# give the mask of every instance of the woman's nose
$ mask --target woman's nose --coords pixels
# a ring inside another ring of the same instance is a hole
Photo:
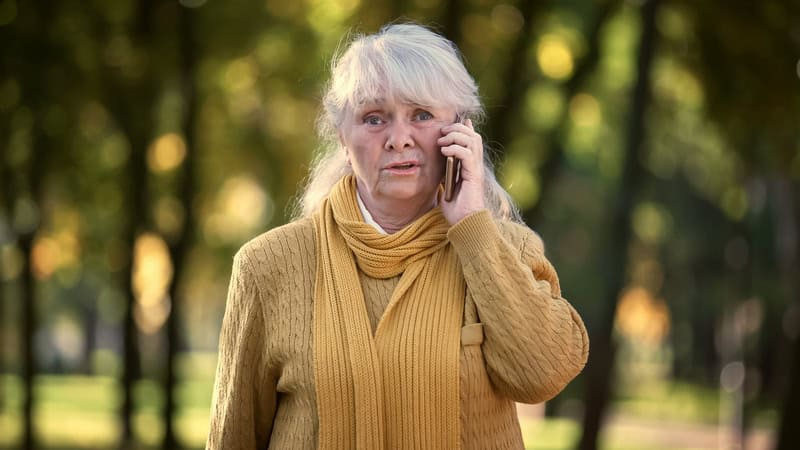
[[[414,146],[413,129],[411,125],[402,120],[396,120],[391,123],[389,127],[387,127],[387,133],[385,145],[385,150],[401,151]]]

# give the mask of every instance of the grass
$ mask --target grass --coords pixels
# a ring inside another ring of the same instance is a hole
[[[34,411],[35,432],[41,445],[45,447],[72,448],[114,448],[121,431],[116,415],[121,399],[117,381],[109,377],[64,376],[39,376],[36,380],[35,394],[39,400]],[[176,416],[176,433],[179,440],[188,448],[202,448],[206,437],[212,385],[211,380],[185,382],[178,386],[177,396],[180,406]],[[134,433],[142,448],[159,445],[164,429],[160,413],[163,403],[163,394],[159,386],[152,380],[141,380],[134,386],[134,393],[137,409],[133,419]],[[21,400],[21,384],[18,377],[6,375],[0,378],[6,403],[0,414],[0,448],[14,448],[21,436],[22,426],[20,414]]]
[[[677,382],[671,383],[641,383],[618,389],[618,393],[615,406],[619,411],[638,416],[644,416],[659,419],[677,419],[710,424],[716,424],[719,420],[719,414],[720,394],[718,390]]]
[[[726,410],[719,405],[731,402],[730,394],[722,394],[719,389],[714,389],[682,382],[650,382],[625,385],[617,389],[617,396],[614,406],[614,410],[628,415],[665,420],[675,420],[706,424],[717,424],[727,417],[720,417],[721,410]],[[759,404],[753,407],[752,416],[752,424],[757,427],[766,428],[772,428],[778,419],[776,409],[770,405]]]
[[[36,378],[35,391],[38,401],[34,412],[36,437],[43,449],[116,449],[120,430],[116,412],[122,399],[117,380],[109,376],[44,375]],[[640,384],[634,389],[622,389],[613,406],[613,413],[625,417],[648,420],[660,424],[711,429],[719,422],[720,391],[679,383]],[[201,358],[187,358],[181,364],[182,381],[177,387],[178,411],[176,417],[176,435],[185,448],[203,448],[207,431],[213,379],[213,363]],[[155,381],[146,379],[135,383],[134,394],[137,407],[133,423],[139,450],[157,448],[164,431],[160,413],[164,403],[163,392]],[[571,449],[578,438],[580,429],[577,422],[568,418],[538,419],[523,416],[520,421],[527,449],[538,450]],[[20,412],[22,387],[20,379],[13,375],[0,375],[0,449],[16,448],[22,433]],[[600,439],[603,450],[665,450],[670,447],[656,445],[646,428],[628,422],[628,427],[609,427]],[[771,428],[776,419],[774,411],[764,410],[757,413],[755,424]]]
[[[542,420],[521,417],[520,420],[524,441],[528,450],[552,450],[571,449],[578,438],[579,426],[575,420],[558,418]]]
[[[117,411],[122,401],[122,393],[117,379],[111,376],[42,375],[35,378],[34,391],[37,401],[34,411],[34,428],[40,447],[51,449],[115,449],[122,430],[117,417]],[[176,436],[186,448],[203,448],[207,432],[216,354],[188,354],[178,358],[178,374],[182,382],[175,388],[178,407],[176,415]],[[160,414],[164,404],[163,390],[155,380],[143,379],[134,384],[134,398],[136,409],[133,419],[133,430],[140,449],[157,448],[165,431]],[[22,383],[18,375],[0,375],[0,397],[4,401],[0,405],[0,449],[16,448],[22,433],[21,411],[22,403]]]
[[[731,432],[725,429],[720,430],[720,423],[727,425],[729,420],[730,395],[715,389],[678,382],[629,383],[617,388],[617,396],[608,413],[606,425],[601,433],[599,447],[605,450],[657,450],[727,448],[734,447],[723,442],[731,437]],[[520,421],[526,446],[530,450],[572,450],[580,435],[580,425],[575,419],[557,418],[543,420],[521,417]],[[745,448],[754,449],[770,448],[772,432],[778,419],[777,413],[773,408],[761,406],[755,409]]]

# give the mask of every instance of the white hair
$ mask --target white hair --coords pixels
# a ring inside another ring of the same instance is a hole
[[[333,58],[331,69],[332,75],[325,88],[321,112],[317,121],[317,130],[321,142],[311,166],[308,179],[294,207],[293,218],[311,217],[339,179],[353,172],[347,161],[345,150],[339,139],[338,130],[347,114],[363,102],[386,97],[400,99],[405,102],[428,106],[453,108],[461,119],[471,119],[474,124],[482,122],[484,111],[479,98],[477,85],[464,66],[459,51],[451,41],[422,26],[414,24],[392,24],[383,27],[378,33],[371,35],[354,35],[346,49]],[[490,156],[484,151],[485,204],[496,218],[522,222],[517,208],[510,196],[497,182]]]

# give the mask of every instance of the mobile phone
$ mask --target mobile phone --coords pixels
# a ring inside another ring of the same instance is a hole
[[[460,181],[461,161],[453,156],[448,156],[446,159],[446,165],[444,183],[444,201],[452,201],[455,192],[457,183]],[[465,118],[461,115],[457,115],[455,122],[458,123],[464,123]]]
[[[460,178],[460,171],[461,161],[452,156],[448,156],[446,159],[446,164],[444,184],[444,197],[445,201],[451,201],[455,192],[456,185]]]

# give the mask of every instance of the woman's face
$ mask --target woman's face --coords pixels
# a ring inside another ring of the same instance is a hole
[[[339,132],[357,181],[359,192],[367,204],[396,205],[398,200],[422,204],[433,200],[443,176],[445,160],[436,141],[442,136],[441,128],[455,122],[456,114],[454,109],[428,107],[386,99],[360,105],[349,113],[341,125]]]

